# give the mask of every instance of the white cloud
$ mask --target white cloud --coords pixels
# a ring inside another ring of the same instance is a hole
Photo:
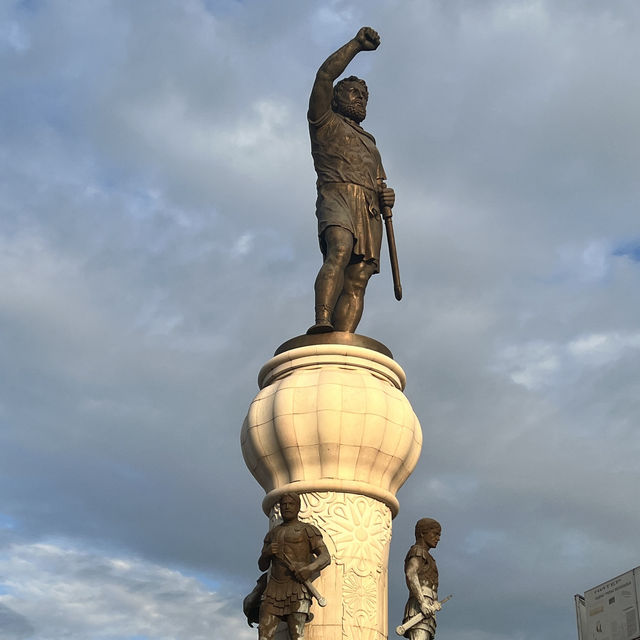
[[[431,514],[443,521],[445,533],[439,551],[442,581],[460,596],[440,623],[437,638],[560,638],[574,633],[570,594],[636,565],[638,464],[640,263],[614,250],[637,237],[640,89],[635,81],[640,50],[640,6],[636,3],[406,1],[401,5],[367,1],[243,3],[162,0],[130,3],[2,3],[0,63],[5,96],[0,107],[0,446],[0,501],[16,526],[15,566],[22,596],[3,593],[0,619],[22,638],[33,622],[59,624],[52,567],[58,554],[76,568],[60,568],[61,589],[80,602],[76,624],[115,629],[114,617],[81,597],[93,590],[131,616],[126,600],[162,617],[160,585],[176,587],[191,604],[201,597],[212,619],[226,614],[198,583],[161,567],[188,567],[252,586],[266,520],[260,510],[260,490],[242,466],[237,434],[260,368],[278,345],[311,325],[313,280],[320,262],[314,216],[315,191],[306,120],[308,94],[318,65],[365,22],[379,30],[383,42],[378,52],[359,55],[346,72],[365,76],[372,94],[365,126],[376,136],[396,199],[396,232],[405,297],[395,304],[386,259],[369,289],[361,332],[387,343],[407,373],[409,397],[424,427],[425,445],[419,466],[401,492],[390,566],[392,611],[400,615],[405,597],[402,558],[416,518]],[[31,543],[67,535],[94,549],[97,540],[108,540],[117,564],[97,553]],[[499,598],[485,587],[487,574],[501,590]],[[91,562],[99,567],[97,583],[88,577]],[[248,631],[243,621],[233,618],[237,635]],[[30,563],[47,577],[28,576]],[[141,575],[143,598],[132,587]]]
[[[116,557],[51,543],[29,544],[16,543],[4,549],[0,557],[0,606],[0,616],[12,621],[10,638],[36,637],[40,640],[77,639],[105,640],[133,636],[142,636],[151,640],[209,640],[230,635],[239,639],[253,640],[256,633],[248,628],[242,617],[240,601],[231,602],[220,594],[209,590],[197,579],[140,559]]]
[[[534,342],[523,345],[507,347],[500,353],[496,367],[499,370],[505,370],[513,381],[529,389],[534,389],[554,384],[557,374],[561,367],[561,360],[555,345],[538,342]]]
[[[558,247],[559,261],[559,277],[568,277],[573,278],[582,283],[596,283],[601,281],[609,275],[613,256],[612,243],[603,239],[589,241],[583,246],[565,245]]]
[[[615,331],[607,333],[593,333],[578,336],[564,343],[536,341],[504,347],[495,358],[493,370],[505,373],[516,383],[532,390],[573,384],[582,372],[600,368],[615,362],[640,349],[640,332],[630,332],[624,333]]]
[[[640,349],[640,332],[630,333],[610,332],[612,333],[597,333],[578,337],[567,345],[568,352],[587,367],[598,367],[614,362],[632,351]]]

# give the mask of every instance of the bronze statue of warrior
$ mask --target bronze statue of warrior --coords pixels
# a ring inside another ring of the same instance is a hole
[[[438,571],[435,561],[429,552],[438,545],[441,534],[441,526],[436,520],[429,518],[423,518],[416,523],[415,530],[416,543],[410,549],[406,556],[404,567],[406,582],[409,592],[409,598],[405,606],[404,617],[405,623],[421,613],[423,617],[404,632],[404,636],[412,640],[434,640],[436,625],[435,613],[442,608],[437,596],[438,582]]]
[[[383,184],[386,178],[374,137],[360,126],[366,115],[368,90],[364,81],[354,76],[343,79],[333,87],[333,82],[341,75],[357,53],[376,50],[381,41],[376,31],[363,26],[354,38],[328,57],[318,70],[310,97],[308,115],[312,154],[317,175],[317,194],[316,211],[320,246],[324,261],[315,281],[315,323],[307,333],[320,333],[334,331],[354,332],[362,316],[365,290],[370,277],[379,271],[382,225],[381,208],[386,209],[388,217],[395,200],[394,191]]]
[[[261,600],[258,626],[259,640],[272,640],[280,620],[286,621],[291,640],[302,640],[304,636],[304,626],[311,618],[310,608],[312,596],[320,597],[309,580],[318,575],[323,568],[330,564],[330,556],[318,528],[311,524],[299,521],[300,499],[296,493],[285,493],[279,501],[283,523],[270,530],[265,537],[258,565],[262,572],[270,568],[270,573]]]

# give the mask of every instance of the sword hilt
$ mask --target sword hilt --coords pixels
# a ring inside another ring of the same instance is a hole
[[[396,633],[401,636],[403,636],[407,630],[411,628],[429,616],[419,613],[405,621],[400,625],[396,627]],[[441,605],[445,603],[453,597],[453,594],[451,594],[440,601],[439,601]]]

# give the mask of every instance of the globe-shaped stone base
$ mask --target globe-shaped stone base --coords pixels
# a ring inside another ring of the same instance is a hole
[[[263,367],[259,376],[260,391],[252,403],[242,428],[241,442],[243,455],[248,468],[266,492],[263,508],[267,515],[282,493],[293,490],[299,492],[338,491],[368,496],[386,504],[394,516],[399,509],[395,493],[413,471],[419,457],[422,443],[420,424],[404,394],[405,376],[400,366],[381,351],[350,345],[328,343],[296,347],[278,354]]]

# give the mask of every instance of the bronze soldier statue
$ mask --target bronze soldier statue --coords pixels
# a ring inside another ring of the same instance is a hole
[[[390,215],[395,199],[394,191],[383,184],[386,178],[374,137],[360,126],[366,115],[368,90],[364,81],[352,75],[332,86],[358,52],[376,50],[380,43],[379,33],[368,27],[362,27],[354,38],[328,57],[318,70],[310,97],[308,115],[312,154],[317,175],[317,194],[316,211],[320,246],[324,261],[315,281],[315,323],[306,333],[321,333],[333,331],[354,332],[362,316],[365,290],[370,277],[379,271],[380,250],[382,235],[381,206]]]
[[[423,518],[416,523],[415,530],[416,544],[412,546],[407,554],[404,567],[406,582],[409,592],[409,598],[405,608],[403,623],[398,629],[403,635],[411,640],[434,640],[436,626],[435,613],[442,608],[437,596],[438,582],[438,572],[435,560],[430,554],[430,550],[436,547],[441,535],[441,526],[436,520],[429,518]],[[415,622],[417,616],[419,621]]]
[[[259,640],[272,640],[280,620],[286,620],[291,640],[302,640],[304,636],[304,626],[311,618],[310,608],[312,595],[319,596],[309,581],[330,563],[330,557],[319,529],[311,524],[298,521],[301,500],[296,493],[284,493],[279,502],[283,523],[270,530],[265,537],[261,555],[257,563],[262,572],[270,568],[270,574],[262,598],[259,613]]]

